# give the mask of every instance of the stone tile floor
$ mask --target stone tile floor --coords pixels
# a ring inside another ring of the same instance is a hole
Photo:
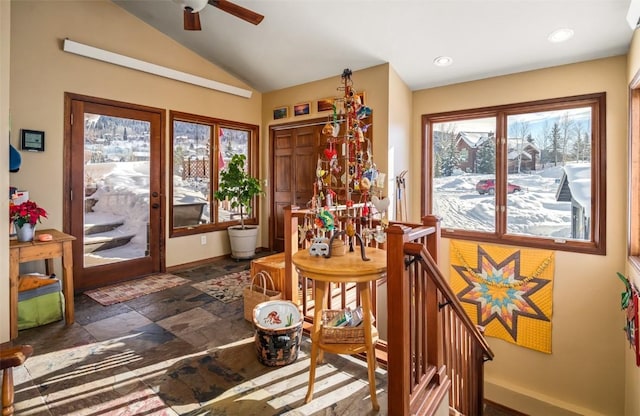
[[[372,412],[367,383],[366,365],[352,357],[325,354],[325,364],[318,368],[313,401],[303,404],[308,381],[308,358],[309,342],[306,338],[296,362],[282,367],[265,367],[256,360],[252,324],[244,320],[242,300],[230,303],[223,303],[186,284],[121,303],[104,307],[83,294],[75,297],[75,323],[67,328],[62,321],[20,332],[14,343],[33,345],[35,354],[14,371],[16,415],[295,415],[362,415],[387,414],[386,373],[378,368],[376,382],[381,412]],[[249,268],[249,261],[238,262],[228,259],[201,267],[173,273],[197,282]]]

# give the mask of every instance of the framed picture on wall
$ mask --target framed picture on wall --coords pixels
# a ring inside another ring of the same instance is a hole
[[[329,111],[333,109],[334,98],[326,98],[317,101],[317,111],[320,112]]]
[[[294,116],[298,116],[311,114],[310,113],[310,104],[311,103],[307,102],[306,103],[302,103],[294,105]]]
[[[289,111],[287,106],[282,106],[284,107],[278,107],[273,110],[273,119],[276,120],[286,118],[289,116]]]
[[[22,150],[42,152],[45,150],[45,135],[44,131],[40,131],[23,129],[21,131],[21,148]]]

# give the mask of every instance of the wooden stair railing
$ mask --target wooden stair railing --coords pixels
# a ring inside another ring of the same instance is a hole
[[[483,408],[483,365],[485,361],[493,358],[493,353],[480,332],[468,317],[436,263],[439,232],[425,234],[425,229],[400,226],[391,226],[387,231],[387,252],[388,318],[389,324],[388,341],[388,355],[389,415],[431,415],[437,410],[445,394],[449,392],[449,406],[466,415],[481,415]],[[424,217],[423,222],[439,229],[439,220],[434,217]]]
[[[465,415],[481,415],[483,395],[483,362],[494,357],[483,337],[467,315],[437,266],[438,252],[440,244],[440,219],[435,216],[424,216],[422,224],[392,223],[387,229],[387,242],[378,246],[387,250],[387,299],[387,339],[378,341],[376,354],[388,371],[388,414],[392,416],[401,415],[429,415],[435,413],[448,391],[450,406]],[[284,296],[302,307],[306,322],[314,305],[306,303],[310,293],[304,281],[300,290],[298,276],[291,259],[299,249],[299,227],[308,211],[286,206],[284,223],[285,269]],[[344,307],[347,297],[343,286],[336,297],[339,307]],[[373,284],[372,291],[375,306],[376,288]]]

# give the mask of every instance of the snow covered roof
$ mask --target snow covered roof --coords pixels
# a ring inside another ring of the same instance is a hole
[[[508,153],[508,159],[511,160],[516,160],[518,157],[518,152],[514,150],[513,150]],[[521,157],[521,159],[530,160],[532,159],[532,156],[528,153],[524,151],[522,151],[521,153],[520,151]]]
[[[522,144],[523,150],[528,148],[534,150],[539,153],[539,149],[537,147],[534,143],[530,142],[525,139],[513,137],[511,137],[507,139],[508,149],[517,148],[520,144],[521,146]]]
[[[590,216],[591,212],[591,168],[590,164],[584,163],[571,163],[564,166],[564,173],[561,182],[560,188],[564,185],[568,186],[572,199],[579,203],[584,209],[586,216]]]
[[[463,139],[467,145],[471,148],[475,148],[481,144],[489,138],[489,134],[493,136],[493,133],[487,132],[465,132],[463,131],[458,133],[457,143],[458,142]]]

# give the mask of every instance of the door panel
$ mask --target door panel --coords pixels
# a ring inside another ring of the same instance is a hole
[[[313,195],[313,186],[317,161],[320,150],[321,124],[312,126],[296,127],[273,131],[272,135],[273,157],[272,170],[273,196],[271,234],[273,238],[270,245],[274,251],[284,251],[284,208],[291,205],[297,205],[303,207],[310,201]]]
[[[295,163],[291,172],[294,180],[294,203],[299,206],[304,207],[311,199],[313,195],[313,185],[315,182],[315,174],[319,152],[319,145],[320,131],[318,126],[310,126],[297,129],[295,137],[294,163]]]
[[[162,159],[164,110],[68,94],[66,98],[66,109],[69,113],[65,149],[68,153],[65,164],[65,188],[70,196],[65,212],[71,213],[65,220],[64,229],[76,237],[73,248],[74,266],[74,284],[77,291],[131,279],[163,270],[163,232]]]

